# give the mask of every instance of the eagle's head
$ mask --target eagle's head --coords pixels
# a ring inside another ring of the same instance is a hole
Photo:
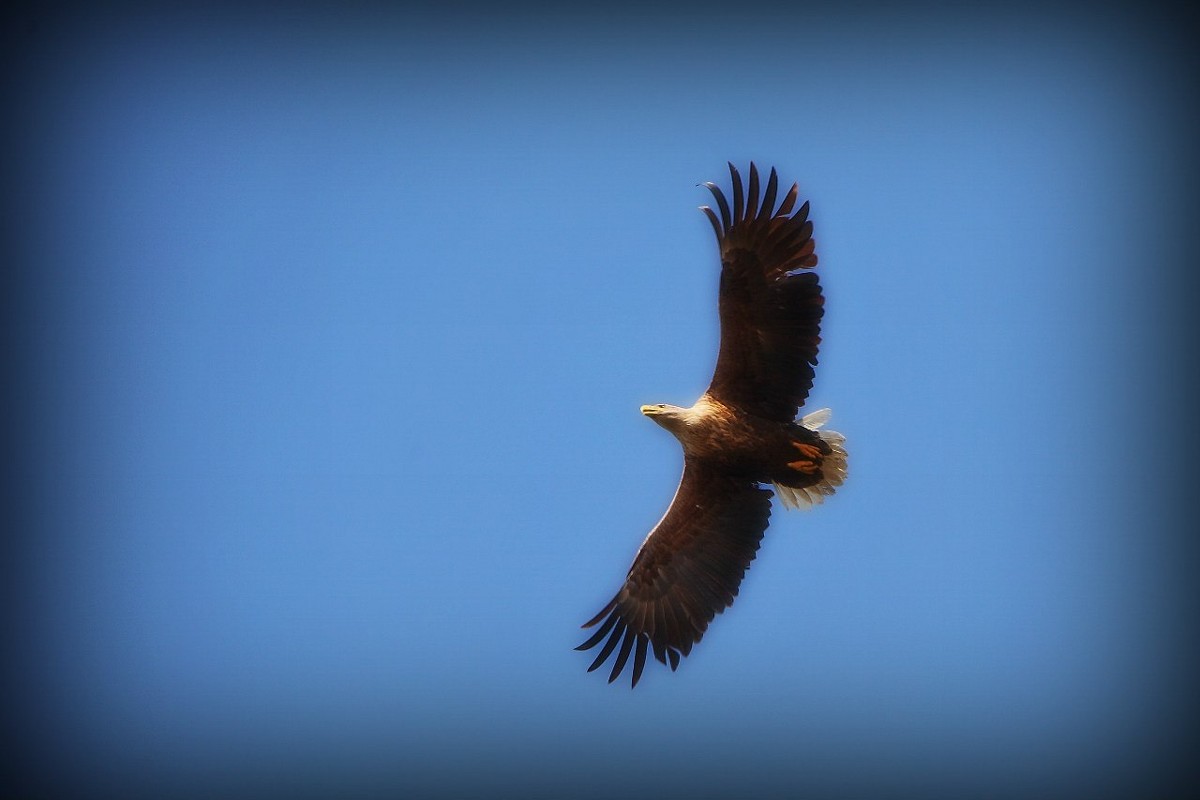
[[[641,405],[640,412],[665,428],[673,432],[679,430],[687,424],[690,415],[691,409],[684,408],[668,404]]]

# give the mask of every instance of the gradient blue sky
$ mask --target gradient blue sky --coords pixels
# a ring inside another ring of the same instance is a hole
[[[100,15],[39,25],[29,51],[22,240],[29,256],[28,350],[36,356],[28,431],[35,530],[16,547],[15,675],[33,784],[94,793],[487,796],[951,795],[1101,792],[1146,785],[1170,772],[1184,725],[1181,558],[1195,554],[1170,532],[1169,491],[1154,466],[1171,462],[1174,401],[1162,378],[1178,220],[1163,210],[1183,189],[1178,43],[1141,14],[885,12],[866,6],[855,11],[645,15],[633,23],[601,15],[419,16],[401,12]],[[699,181],[727,182],[725,161],[775,166],[810,199],[829,312],[812,407],[830,406],[851,452],[850,482],[815,513],[776,513],[739,598],[675,675],[652,663],[636,691],[586,672],[579,628],[616,590],[640,541],[671,499],[682,461],[675,441],[636,412],[642,402],[689,404],[708,384],[716,347],[716,255]]]

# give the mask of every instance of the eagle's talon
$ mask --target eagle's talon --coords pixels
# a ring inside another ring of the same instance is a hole
[[[804,443],[792,441],[792,444],[804,455],[813,460],[820,460],[822,453],[818,447]]]

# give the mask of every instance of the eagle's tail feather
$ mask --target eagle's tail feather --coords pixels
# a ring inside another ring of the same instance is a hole
[[[823,502],[824,498],[834,494],[838,486],[842,485],[847,475],[848,454],[845,448],[845,436],[832,430],[818,432],[819,437],[829,445],[831,453],[823,458],[821,465],[822,480],[813,486],[802,488],[794,488],[774,484],[775,489],[785,507],[807,510]],[[804,427],[816,431],[824,425],[831,417],[832,411],[826,407],[806,415],[799,421]]]

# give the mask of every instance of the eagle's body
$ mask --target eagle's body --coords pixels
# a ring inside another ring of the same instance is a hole
[[[797,445],[806,445],[817,449],[823,455],[830,454],[830,448],[817,433],[797,423],[781,423],[746,413],[740,413],[705,393],[691,408],[683,409],[665,405],[644,406],[642,412],[675,435],[682,446],[686,458],[732,477],[743,477],[757,481],[768,481],[777,485],[801,488],[817,482],[813,472],[805,472],[788,465],[802,458]]]
[[[832,493],[846,476],[846,455],[841,434],[818,430],[830,416],[826,409],[795,419],[812,385],[824,301],[814,268],[816,264],[807,202],[793,215],[798,189],[795,184],[776,210],[777,175],[773,169],[760,205],[758,172],[752,163],[745,198],[739,172],[731,165],[733,210],[715,184],[708,184],[721,215],[703,207],[718,237],[722,264],[719,296],[721,343],[712,384],[690,409],[661,404],[642,407],[642,412],[675,435],[684,450],[684,473],[671,507],[642,544],[620,592],[585,627],[604,623],[579,649],[588,649],[608,638],[589,670],[597,669],[620,644],[609,682],[619,675],[636,645],[632,683],[638,683],[649,647],[660,662],[675,666],[702,637],[712,617],[731,604],[768,524],[772,484],[787,506],[810,507]]]

